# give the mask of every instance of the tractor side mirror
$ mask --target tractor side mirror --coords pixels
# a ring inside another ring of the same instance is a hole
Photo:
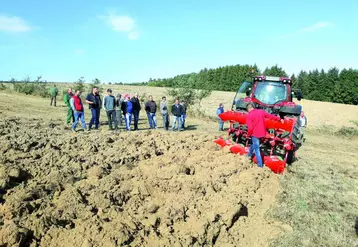
[[[246,96],[249,97],[251,93],[251,88],[249,88],[246,92]]]
[[[295,95],[298,101],[300,101],[303,97],[302,92],[299,90],[298,89],[295,93]]]

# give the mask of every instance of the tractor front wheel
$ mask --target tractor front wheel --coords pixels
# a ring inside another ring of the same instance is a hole
[[[287,159],[287,164],[291,165],[294,161],[295,157],[295,150],[289,150],[291,151],[286,151],[288,152]]]

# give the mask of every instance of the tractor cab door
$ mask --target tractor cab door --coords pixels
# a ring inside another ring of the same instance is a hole
[[[240,99],[244,99],[245,97],[249,97],[251,93],[252,87],[252,83],[247,81],[244,81],[237,92],[236,93],[233,103],[232,108],[234,110],[236,109],[236,105],[237,103]]]

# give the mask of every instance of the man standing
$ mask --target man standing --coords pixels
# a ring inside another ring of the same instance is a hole
[[[167,105],[166,97],[164,96],[163,95],[162,100],[160,106],[160,110],[162,115],[163,123],[163,129],[168,130],[169,128],[169,124],[170,120],[169,119],[169,115]]]
[[[108,94],[104,99],[104,108],[107,114],[109,129],[113,131],[113,127],[112,123],[114,123],[114,129],[117,130],[118,130],[118,124],[116,116],[116,112],[115,108],[116,104],[116,100],[114,96],[112,94],[112,90],[108,88],[107,93]]]
[[[120,93],[118,93],[116,97],[116,108],[117,106],[116,114],[117,122],[121,127],[122,125],[122,104],[123,100]]]
[[[127,131],[130,131],[131,129],[132,114],[133,108],[132,102],[130,101],[130,97],[129,95],[125,95],[124,99],[124,103],[123,101],[122,106],[125,118],[126,128]]]
[[[73,96],[73,89],[71,88],[69,88],[67,93],[64,94],[64,103],[65,103],[67,107],[67,112],[66,123],[68,126],[71,122],[71,119],[73,124],[75,122],[74,115],[70,102],[70,101]]]
[[[152,96],[150,94],[149,99],[145,105],[145,108],[147,115],[149,123],[150,129],[156,129],[156,112],[157,106],[155,101],[154,101]]]
[[[300,115],[300,120],[299,118],[300,122],[300,127],[302,128],[306,128],[307,124],[307,118],[304,113],[303,110]]]
[[[138,130],[139,112],[140,114],[141,107],[140,102],[138,98],[138,94],[136,93],[135,92],[131,100],[132,105],[133,109],[134,126],[134,130]]]
[[[50,107],[51,105],[52,107],[53,103],[56,108],[56,99],[58,92],[58,90],[55,84],[54,86],[50,88],[50,92],[51,100]]]
[[[218,108],[216,112],[217,118],[218,116],[219,124],[219,131],[223,131],[224,122],[223,122],[219,116],[220,114],[224,113],[224,107],[222,103],[220,103]]]
[[[98,129],[99,125],[100,114],[100,110],[102,105],[102,103],[97,86],[92,89],[92,93],[88,94],[86,98],[86,103],[90,104],[89,105],[89,109],[91,110],[92,116],[92,117],[89,124],[89,129],[91,129],[93,124],[95,124],[95,129]]]
[[[77,90],[75,94],[70,100],[70,104],[72,109],[74,113],[75,120],[72,126],[72,131],[75,132],[76,132],[76,126],[79,120],[80,119],[84,130],[87,131],[86,126],[86,124],[84,118],[84,110],[81,98],[80,97],[80,90]]]
[[[179,104],[179,100],[177,99],[176,98],[175,103],[172,107],[171,112],[173,114],[174,118],[172,125],[172,130],[176,129],[175,128],[176,123],[178,123],[178,125],[177,130],[180,131],[181,127],[182,127],[181,118],[183,110],[182,105]]]
[[[253,103],[249,103],[247,104],[247,108],[248,114],[246,120],[248,129],[247,138],[251,137],[252,143],[249,151],[248,156],[251,160],[254,151],[255,153],[258,164],[258,166],[262,168],[263,166],[262,158],[260,152],[260,139],[266,136],[267,132],[265,124],[265,118],[271,119],[273,120],[280,121],[280,117],[269,114],[263,110],[257,109],[254,108],[254,104]]]
[[[187,107],[184,100],[182,100],[181,103],[182,108],[181,123],[182,126],[181,127],[184,131],[185,127],[186,113]]]

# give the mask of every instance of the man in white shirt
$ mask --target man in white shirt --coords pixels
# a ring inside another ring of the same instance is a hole
[[[303,110],[300,115],[300,127],[305,128],[306,128],[307,124],[307,120],[306,115],[305,117]]]

